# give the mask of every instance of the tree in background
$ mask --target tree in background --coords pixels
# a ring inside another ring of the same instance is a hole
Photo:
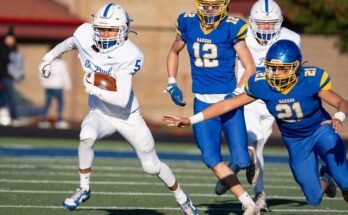
[[[277,1],[283,9],[285,17],[287,17],[288,21],[297,26],[301,32],[307,33],[327,35],[337,35],[338,39],[336,43],[337,48],[339,49],[341,53],[348,53],[348,0],[279,0]]]

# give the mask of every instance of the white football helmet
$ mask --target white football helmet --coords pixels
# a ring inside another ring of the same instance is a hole
[[[114,3],[110,3],[105,5],[97,11],[93,18],[94,37],[93,37],[95,44],[101,52],[108,52],[122,45],[127,38],[130,21],[131,21],[127,13],[120,5]],[[118,29],[118,34],[114,37],[102,38],[99,31],[101,29]]]
[[[281,26],[283,19],[282,13],[280,7],[275,1],[271,0],[258,0],[252,7],[250,13],[249,22],[250,20],[251,29],[254,35],[258,40],[263,41],[267,44],[273,43],[280,34]],[[270,23],[275,26],[271,29],[260,29],[259,25],[265,24],[266,23]]]

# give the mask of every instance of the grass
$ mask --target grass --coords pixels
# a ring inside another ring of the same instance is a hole
[[[137,159],[107,159],[100,157],[96,157],[91,180],[92,198],[73,212],[64,210],[61,203],[79,184],[77,157],[31,157],[7,156],[1,155],[1,147],[30,148],[77,148],[78,141],[68,140],[36,139],[26,138],[0,138],[0,215],[37,215],[73,214],[127,215],[169,215],[180,214],[172,194],[168,190],[156,177],[144,174]],[[266,163],[265,182],[265,188],[268,198],[268,203],[271,210],[268,214],[346,214],[348,208],[339,191],[337,197],[333,199],[324,198],[319,207],[308,206],[300,189],[294,181],[287,164]],[[191,197],[198,209],[200,214],[223,215],[242,214],[241,206],[235,197],[229,194],[217,197],[214,193],[216,178],[201,162],[193,161],[181,161],[163,160],[171,167],[182,187]],[[185,152],[200,153],[193,144],[176,144],[158,143],[156,149],[160,152]],[[107,149],[128,151],[132,149],[125,142],[107,141],[101,141],[96,144],[96,149]],[[266,150],[266,155],[287,155],[283,148],[272,148]],[[239,177],[250,194],[252,194],[252,187],[247,184],[243,171]],[[227,153],[225,146],[223,152]]]

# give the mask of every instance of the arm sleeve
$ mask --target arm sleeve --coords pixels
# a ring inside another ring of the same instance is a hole
[[[71,51],[71,50],[76,48],[74,41],[74,37],[72,36],[60,43],[56,46],[43,57],[43,60],[46,61],[51,62],[56,58],[66,52]]]

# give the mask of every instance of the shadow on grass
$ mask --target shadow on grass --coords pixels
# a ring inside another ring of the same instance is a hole
[[[165,213],[162,213],[155,210],[151,210],[137,209],[139,210],[133,209],[99,209],[96,211],[105,211],[107,215],[165,215]]]
[[[199,213],[201,214],[218,215],[242,215],[244,211],[242,210],[242,206],[239,202],[232,200],[227,200],[225,201],[220,201],[215,203],[209,204],[200,204],[195,206],[200,207],[206,207],[208,211],[202,212]],[[293,200],[289,199],[271,199],[271,198],[267,200],[267,202],[270,213],[266,212],[264,212],[260,213],[264,215],[268,214],[272,214],[272,207],[279,206],[284,206],[286,205],[295,207],[299,207],[308,205],[306,201]]]

